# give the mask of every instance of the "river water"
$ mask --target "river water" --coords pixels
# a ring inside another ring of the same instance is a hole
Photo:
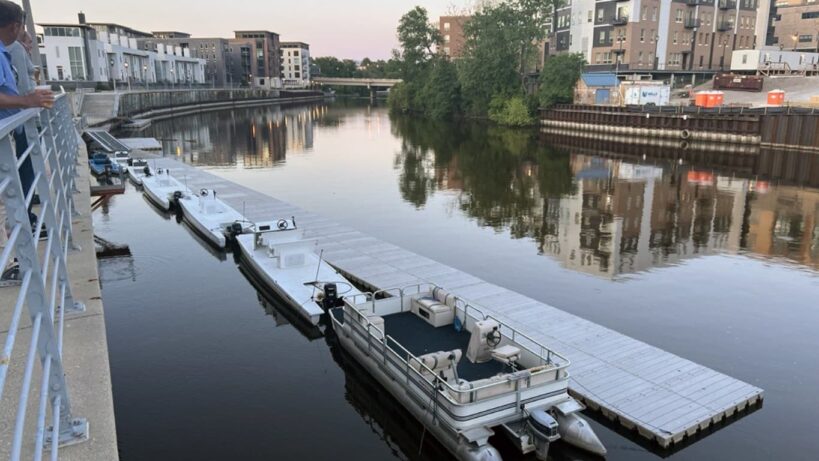
[[[770,154],[743,157],[609,146],[472,123],[440,123],[388,116],[386,109],[341,102],[306,107],[249,109],[211,113],[154,123],[145,135],[161,139],[165,153],[407,249],[570,312],[765,389],[764,407],[673,454],[672,459],[816,459],[819,452],[819,334],[819,163],[813,157]],[[100,261],[121,459],[441,459],[447,455],[400,406],[325,339],[291,326],[284,314],[240,273],[231,255],[219,255],[198,242],[184,224],[155,210],[130,186],[124,195],[114,197],[95,214],[96,234],[131,246],[133,258]],[[593,423],[613,460],[654,459],[670,453],[656,453],[598,423]],[[557,443],[551,451],[554,459],[585,459],[584,455]]]

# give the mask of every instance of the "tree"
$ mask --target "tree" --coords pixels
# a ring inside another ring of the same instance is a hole
[[[582,54],[577,53],[553,56],[546,61],[540,75],[538,98],[541,107],[549,107],[559,103],[571,103],[573,100],[573,93],[574,87],[581,74],[586,63]]]
[[[426,64],[434,57],[436,47],[443,41],[440,33],[430,22],[426,9],[417,6],[400,18],[397,31],[399,41],[401,45],[400,58],[403,65],[403,78],[407,80],[417,76],[419,72],[423,72],[426,68]]]
[[[434,119],[450,119],[460,110],[460,86],[458,80],[458,75],[454,64],[443,57],[434,58],[431,71],[419,96],[419,103],[423,111],[430,117]]]
[[[488,112],[490,100],[497,96],[510,96],[519,92],[518,78],[516,67],[518,46],[514,38],[518,21],[516,14],[510,4],[502,3],[495,7],[488,7],[477,13],[464,25],[464,32],[466,39],[463,58],[459,61],[459,71],[465,108],[471,116],[484,116]]]

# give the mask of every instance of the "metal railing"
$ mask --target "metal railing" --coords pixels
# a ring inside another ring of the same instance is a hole
[[[76,215],[73,198],[79,145],[68,95],[58,95],[52,108],[23,110],[0,121],[0,204],[6,211],[5,228],[0,231],[7,232],[8,239],[0,255],[0,268],[6,268],[13,258],[17,260],[19,285],[14,306],[1,306],[3,310],[12,309],[0,363],[0,398],[5,390],[16,338],[25,326],[20,324],[25,305],[31,321],[31,336],[23,369],[19,397],[11,400],[18,405],[10,447],[10,460],[18,460],[30,444],[23,442],[24,434],[33,432],[31,426],[26,424],[26,414],[33,387],[32,379],[36,358],[41,363],[42,375],[37,393],[37,409],[34,430],[33,458],[40,461],[46,448],[51,448],[51,460],[57,460],[59,446],[73,444],[86,440],[88,436],[87,421],[72,414],[62,358],[63,331],[66,312],[82,311],[86,307],[74,298],[67,270],[68,252],[75,248],[72,232],[72,217]],[[23,182],[32,178],[29,190],[25,191]],[[34,206],[36,193],[39,198],[39,206]]]

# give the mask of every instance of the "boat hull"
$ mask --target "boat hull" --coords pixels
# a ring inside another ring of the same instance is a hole
[[[189,193],[186,187],[174,178],[168,175],[160,175],[143,178],[143,193],[147,196],[156,204],[166,211],[170,209],[170,197],[175,191],[180,191],[184,194]]]
[[[417,419],[421,422],[428,431],[457,458],[464,461],[485,461],[502,459],[498,451],[490,444],[478,446],[469,443],[457,434],[448,430],[436,421],[431,411],[414,404],[415,398],[408,389],[400,385],[397,380],[393,379],[384,372],[372,356],[367,354],[358,347],[354,339],[341,328],[336,328],[333,323],[339,342],[346,352],[352,356],[366,370],[396,399]]]
[[[219,248],[225,248],[227,240],[223,226],[236,222],[246,222],[244,216],[234,210],[219,200],[209,198],[204,200],[213,200],[220,212],[208,214],[202,211],[199,202],[200,198],[193,196],[186,196],[178,201],[183,213],[183,218],[200,233],[211,243]]]
[[[320,262],[318,255],[312,254],[307,256],[304,266],[286,269],[277,269],[270,266],[264,249],[254,249],[254,234],[237,235],[236,241],[242,258],[255,277],[277,296],[284,301],[301,317],[313,325],[317,325],[323,312],[321,308],[311,298],[315,291],[312,287],[304,286],[304,282],[315,281],[318,267],[318,280],[350,284],[325,262]]]

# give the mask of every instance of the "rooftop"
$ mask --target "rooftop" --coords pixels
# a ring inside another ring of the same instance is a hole
[[[152,34],[134,29],[120,24],[114,23],[92,22],[88,22],[87,24],[92,27],[97,26],[103,26],[109,28],[118,28],[135,35],[140,35],[146,38],[152,37]]]
[[[618,81],[617,76],[613,73],[581,73],[581,78],[587,86],[617,86],[619,82]]]
[[[280,46],[284,48],[284,47],[293,48],[309,48],[309,44],[302,42],[280,42]]]

